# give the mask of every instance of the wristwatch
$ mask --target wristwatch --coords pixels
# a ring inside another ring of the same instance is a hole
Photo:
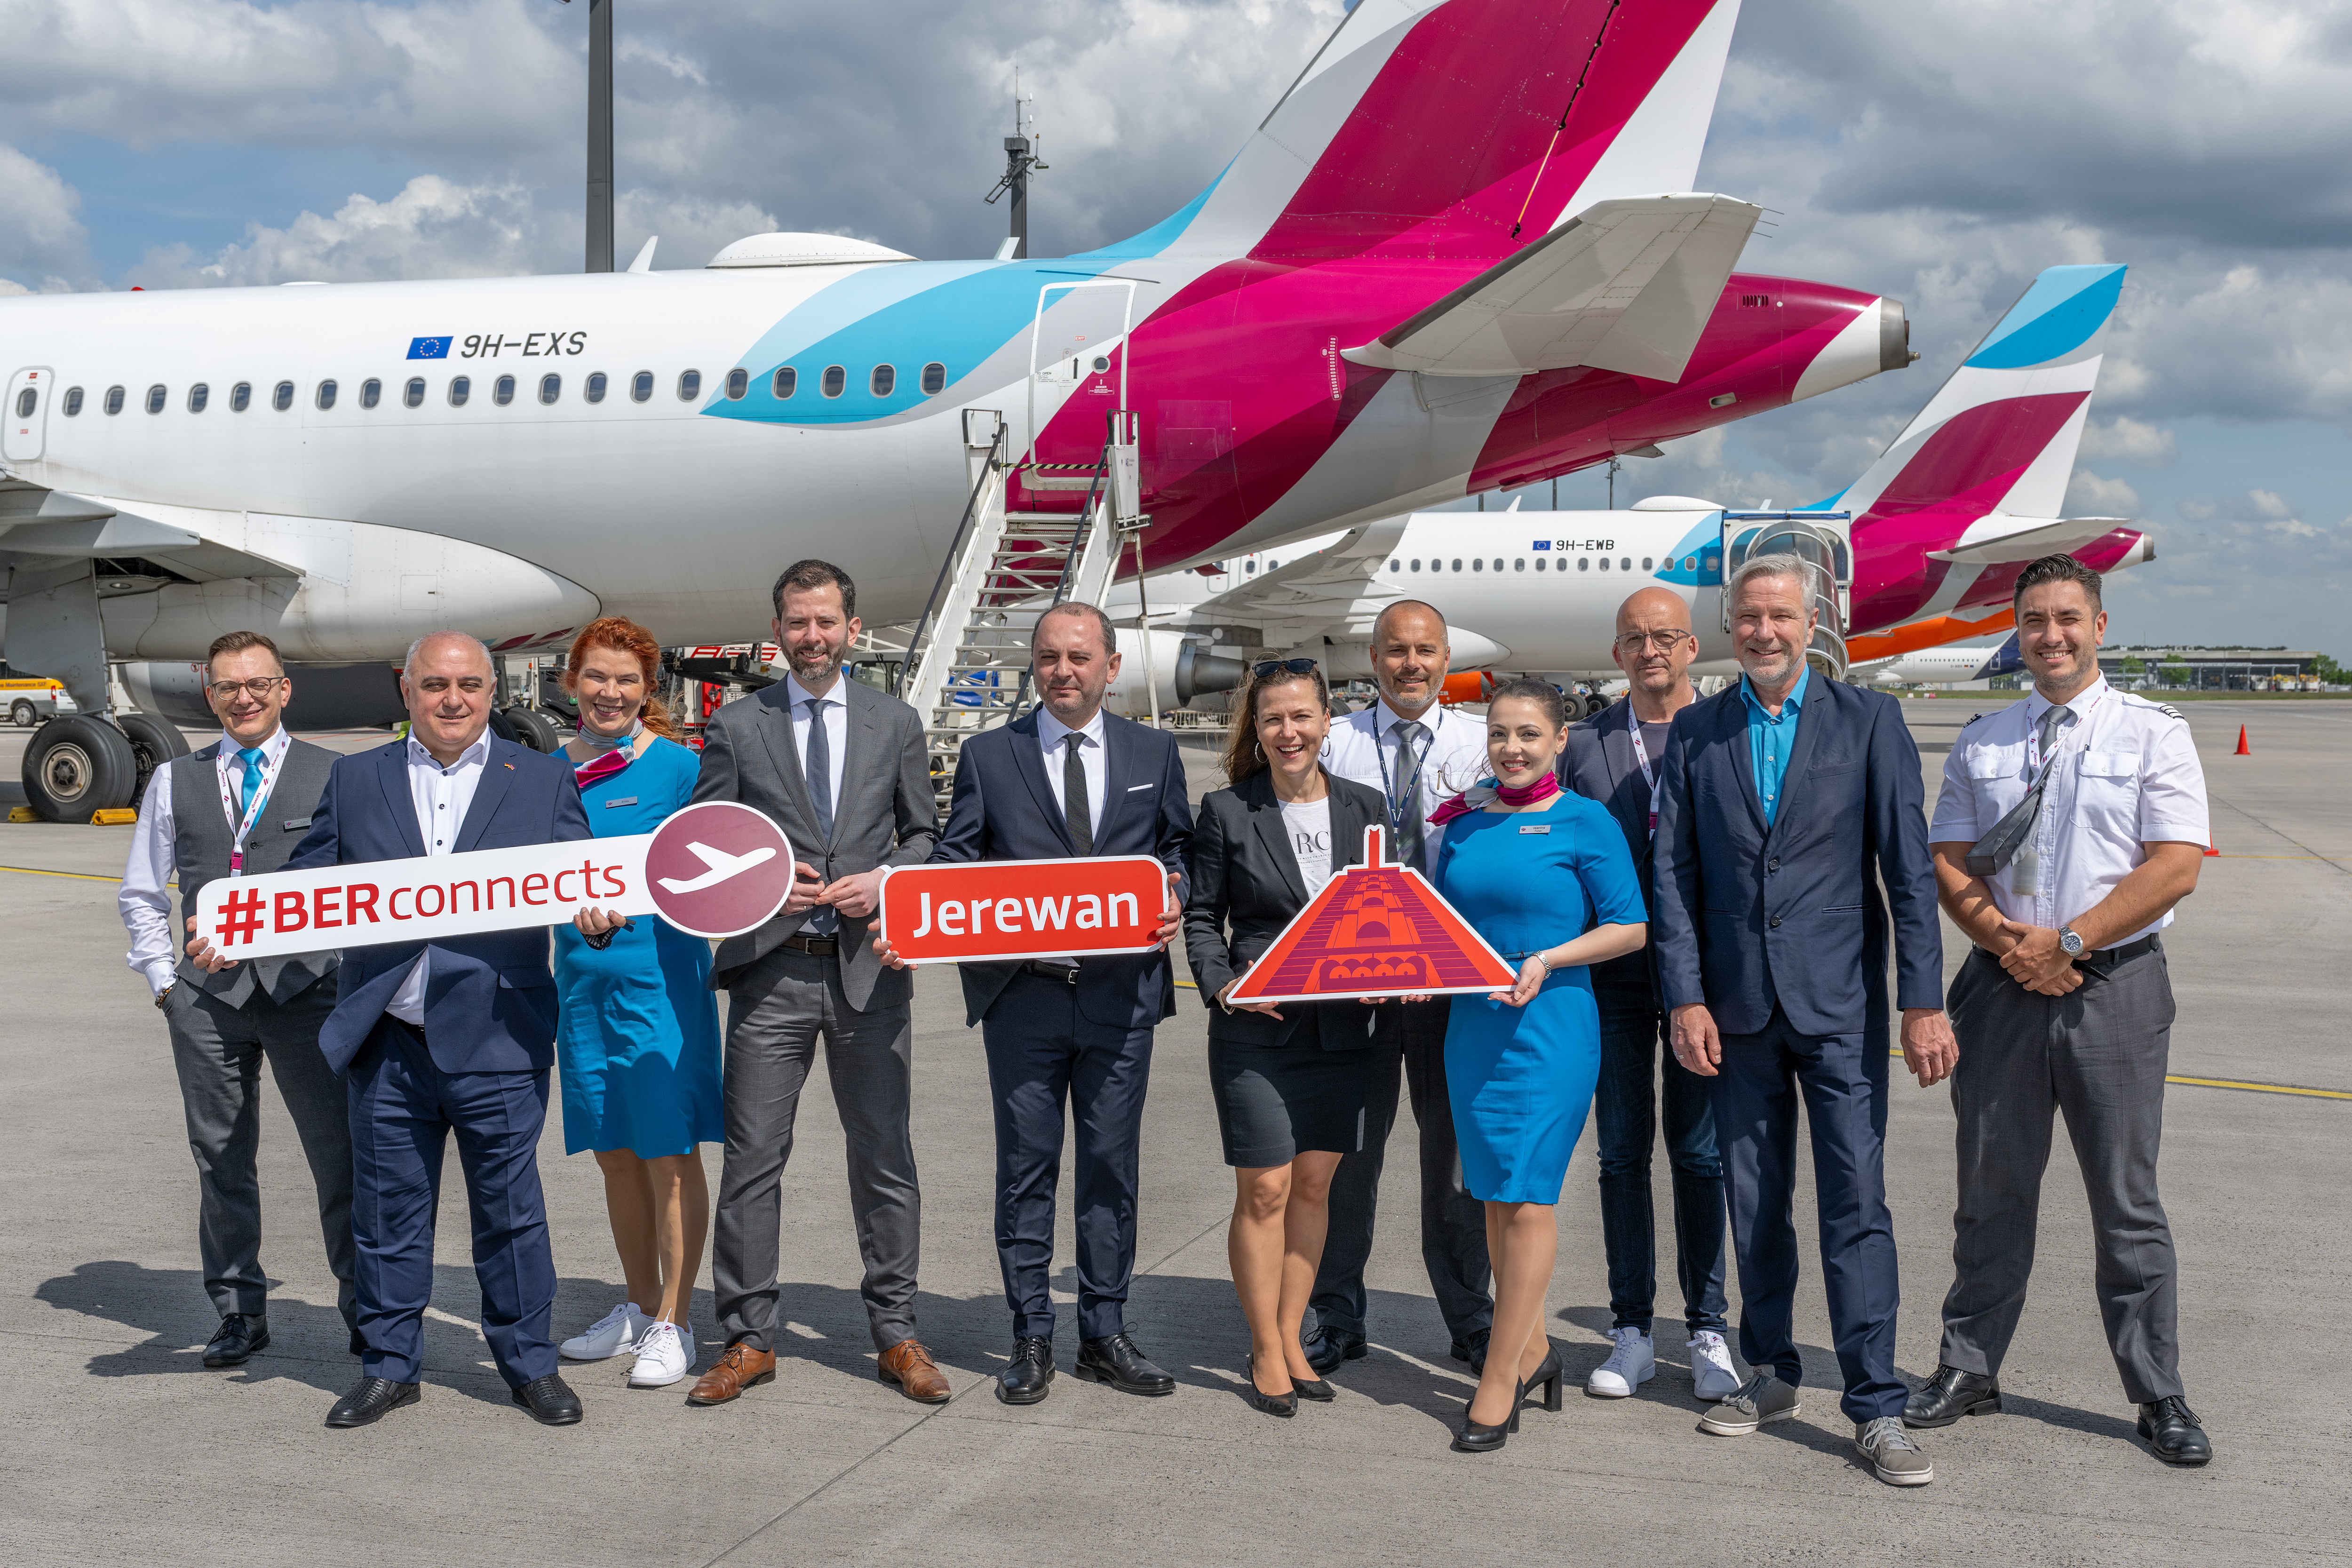
[[[2058,943],[2062,951],[2070,958],[2078,957],[2084,952],[2085,945],[2084,940],[2068,925],[2061,925],[2058,933]]]

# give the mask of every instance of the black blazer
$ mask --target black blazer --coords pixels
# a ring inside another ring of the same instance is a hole
[[[1398,1006],[1346,1001],[1282,1004],[1283,1019],[1248,1011],[1228,1012],[1216,1002],[1217,994],[1261,955],[1309,900],[1268,773],[1263,773],[1205,797],[1192,843],[1190,892],[1184,917],[1186,952],[1202,1002],[1210,1008],[1210,1038],[1261,1047],[1319,1042],[1324,1049],[1361,1049],[1395,1026]],[[1384,800],[1378,790],[1328,774],[1333,870],[1361,863],[1365,829],[1385,824]]]
[[[1633,752],[1631,727],[1633,721],[1630,700],[1621,700],[1601,713],[1570,726],[1556,772],[1562,787],[1605,805],[1623,834],[1635,866],[1645,906],[1655,916],[1651,889],[1654,846],[1648,825],[1652,792]],[[1594,980],[1654,987],[1654,949],[1647,942],[1642,949],[1592,967]],[[1650,758],[1653,772],[1663,776],[1664,754]]]

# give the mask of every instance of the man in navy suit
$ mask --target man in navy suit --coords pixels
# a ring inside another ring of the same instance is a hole
[[[1799,1256],[1790,1213],[1799,1097],[1811,1134],[1829,1314],[1857,1447],[1885,1482],[1914,1486],[1933,1480],[1933,1468],[1901,1426],[1907,1389],[1893,1366],[1899,1278],[1882,1171],[1888,1084],[1889,934],[1905,1060],[1924,1087],[1948,1077],[1958,1053],[1942,1005],[1936,879],[1927,837],[1919,755],[1894,699],[1807,671],[1815,623],[1812,569],[1790,554],[1748,560],[1726,584],[1741,682],[1675,717],[1664,762],[1653,893],[1660,985],[1678,1061],[1710,1082],[1742,1294],[1741,1350],[1753,1375],[1701,1419],[1701,1430],[1734,1436],[1798,1413],[1801,1364],[1790,1328]]]
[[[1055,1317],[1050,1291],[1055,1204],[1066,1101],[1077,1132],[1075,1185],[1079,1333],[1076,1375],[1140,1395],[1172,1394],[1174,1379],[1145,1358],[1128,1333],[1124,1313],[1135,1258],[1139,1131],[1156,1025],[1174,1014],[1173,980],[1165,945],[1181,929],[1181,874],[1192,828],[1185,773],[1171,736],[1102,711],[1104,696],[1121,668],[1113,627],[1098,607],[1071,601],[1046,612],[1033,632],[1033,675],[1040,702],[1028,715],[965,742],[959,760],[947,828],[930,858],[934,863],[1151,855],[1169,868],[1169,890],[1153,952],[960,966],[969,1022],[981,1025],[995,1109],[997,1152],[996,1242],[1016,1337],[995,1393],[1006,1404],[1036,1404],[1050,1392]]]
[[[557,1006],[547,929],[532,927],[437,942],[347,948],[340,969],[337,1002],[319,1037],[329,1065],[346,1078],[353,1165],[358,1332],[366,1344],[361,1382],[331,1408],[329,1427],[363,1426],[420,1396],[423,1312],[431,1297],[436,1215],[446,1140],[454,1132],[469,1199],[484,1336],[516,1403],[547,1426],[580,1421],[581,1402],[560,1376],[548,1327],[556,1285],[536,1155],[548,1100]],[[408,739],[335,761],[315,809],[311,829],[283,868],[289,870],[588,839],[592,835],[568,764],[486,733],[497,684],[487,648],[463,634],[434,633],[411,647],[400,681],[412,722]]]

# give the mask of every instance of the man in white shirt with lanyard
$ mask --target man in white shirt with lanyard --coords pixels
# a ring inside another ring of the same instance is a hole
[[[1954,1282],[1946,1299],[1938,1373],[1906,1403],[1906,1425],[1932,1427],[2001,1408],[1998,1374],[2020,1317],[2032,1262],[2041,1185],[2056,1114],[2064,1116],[2094,1220],[2095,1288],[2110,1347],[2143,1436],[2163,1461],[2194,1467],[2210,1458],[2210,1442],[2184,1401],[2179,1369],[2176,1258],[2156,1178],[2173,1003],[2159,933],[2197,882],[2210,830],[2203,777],[2186,721],[2173,710],[2107,686],[2096,662],[2105,626],[2099,574],[2062,554],[2026,566],[2013,593],[2020,654],[2035,681],[2029,698],[1964,726],[1948,761],[1930,833],[1943,908],[1976,945],[1950,987],[1949,1012],[1960,1049],[1951,1081],[1959,1150]]]
[[[1443,1061],[1450,999],[1441,996],[1403,1008],[1399,1053],[1373,1047],[1362,1149],[1343,1158],[1330,1191],[1328,1235],[1311,1300],[1318,1327],[1305,1341],[1310,1366],[1320,1375],[1367,1352],[1363,1271],[1372,1243],[1376,1195],[1402,1074],[1420,1133],[1421,1248],[1455,1359],[1481,1370],[1493,1312],[1484,1209],[1464,1185]],[[1488,772],[1484,722],[1444,709],[1439,700],[1450,668],[1451,648],[1443,616],[1424,602],[1402,599],[1387,605],[1374,625],[1371,651],[1380,700],[1332,725],[1321,759],[1330,773],[1383,791],[1394,858],[1434,879],[1443,831],[1429,826],[1428,816]]]
[[[127,963],[147,979],[169,1030],[200,1187],[199,1246],[206,1289],[221,1321],[202,1358],[207,1367],[237,1366],[268,1343],[268,1277],[257,1259],[262,1224],[257,1171],[260,1069],[266,1058],[303,1147],[316,1184],[324,1244],[353,1355],[362,1352],[354,1326],[353,1247],[351,1217],[353,1173],[344,1089],[319,1048],[318,1036],[336,1000],[334,952],[280,956],[208,972],[184,956],[183,924],[209,880],[278,870],[305,835],[335,754],[289,736],[280,719],[293,693],[273,642],[258,632],[226,633],[210,647],[206,702],[225,725],[222,740],[154,770],[142,800],[118,902],[133,943]],[[166,889],[176,869],[183,906],[176,919]]]
[[[1695,1396],[1717,1402],[1737,1393],[1741,1382],[1726,1342],[1725,1247],[1727,1214],[1723,1173],[1707,1082],[1659,1047],[1669,1037],[1648,947],[1593,967],[1591,977],[1600,1022],[1602,1060],[1593,1110],[1603,1238],[1612,1301],[1612,1354],[1588,1376],[1587,1393],[1600,1398],[1626,1398],[1656,1373],[1652,1329],[1656,1289],[1656,1257],[1651,1169],[1661,1105],[1672,1177],[1676,1262]],[[1592,719],[1570,727],[1558,768],[1563,786],[1608,806],[1626,839],[1648,902],[1662,765],[1673,718],[1696,700],[1688,669],[1699,652],[1688,604],[1673,590],[1648,586],[1631,595],[1619,608],[1612,658],[1629,679],[1628,696]]]

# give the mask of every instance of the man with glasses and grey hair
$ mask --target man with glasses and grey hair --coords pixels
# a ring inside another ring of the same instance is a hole
[[[1601,1025],[1601,1063],[1595,1104],[1602,1231],[1612,1302],[1611,1354],[1588,1376],[1587,1394],[1602,1398],[1628,1397],[1656,1373],[1652,1328],[1657,1281],[1651,1168],[1661,1102],[1672,1178],[1677,1276],[1685,1307],[1689,1365],[1696,1397],[1710,1404],[1736,1392],[1740,1383],[1725,1340],[1725,1198],[1707,1083],[1664,1053],[1662,1095],[1659,1059],[1666,1031],[1653,973],[1654,952],[1647,948],[1594,966],[1591,977]],[[1631,594],[1617,611],[1612,658],[1629,680],[1628,694],[1603,712],[1570,728],[1557,769],[1563,786],[1607,806],[1625,837],[1648,900],[1663,765],[1674,717],[1697,700],[1688,670],[1700,651],[1688,603],[1673,590],[1652,585]]]
[[[290,736],[281,720],[293,693],[274,642],[260,633],[236,630],[215,640],[208,653],[206,702],[224,725],[219,741],[155,769],[142,800],[117,903],[132,942],[128,964],[145,977],[167,1022],[199,1184],[199,1247],[205,1288],[220,1321],[202,1356],[205,1367],[236,1367],[268,1344],[268,1277],[258,1259],[262,1219],[257,1167],[261,1068],[267,1060],[313,1173],[328,1264],[338,1283],[338,1302],[354,1356],[364,1352],[356,1326],[352,1205],[353,1170],[343,1087],[318,1048],[319,1035],[336,1001],[336,952],[280,955],[208,972],[184,955],[166,888],[177,871],[183,920],[192,919],[202,889],[215,879],[279,870],[306,832],[336,755]]]
[[[1949,1077],[1958,1051],[1941,996],[1941,936],[1918,752],[1895,699],[1809,671],[1816,602],[1814,570],[1791,554],[1769,554],[1740,564],[1725,587],[1741,681],[1677,717],[1665,752],[1652,894],[1660,988],[1678,1062],[1710,1083],[1743,1300],[1739,1346],[1752,1376],[1701,1418],[1701,1431],[1735,1437],[1800,1413],[1802,1365],[1792,1325],[1800,1250],[1792,1215],[1800,1100],[1810,1138],[1829,1319],[1856,1447],[1881,1481],[1905,1487],[1932,1482],[1933,1466],[1903,1429],[1908,1389],[1894,1366],[1900,1281],[1884,1181],[1891,1003],[1902,1009],[1901,1054],[1923,1088]]]

